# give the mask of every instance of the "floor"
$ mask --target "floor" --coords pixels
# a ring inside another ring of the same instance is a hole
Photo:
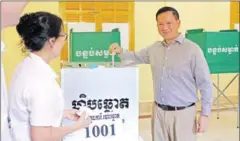
[[[220,111],[219,115],[219,119],[217,119],[217,112],[213,112],[210,118],[208,131],[206,133],[199,135],[198,136],[198,141],[239,141],[239,128],[237,128],[237,112],[233,110],[229,110],[225,111]],[[143,141],[151,141],[151,119],[147,118],[145,119],[140,119],[139,128],[140,129],[139,132],[141,137]]]

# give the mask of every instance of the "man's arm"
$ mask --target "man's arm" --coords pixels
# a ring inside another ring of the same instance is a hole
[[[0,7],[1,11],[1,30],[2,30],[7,27],[11,26],[15,26],[19,21],[19,18],[22,12],[27,4],[29,0],[25,0],[24,2],[2,2],[0,3],[1,9]]]
[[[213,85],[211,80],[209,68],[206,60],[202,51],[200,47],[197,47],[195,51],[195,54],[193,60],[193,71],[197,86],[200,91],[201,95],[201,102],[202,108],[201,115],[204,116],[209,116],[211,112],[212,103],[213,99]]]
[[[118,44],[115,43],[110,46],[110,53],[114,52],[115,53],[119,56],[124,66],[128,65],[145,64],[149,64],[149,48],[150,48],[154,45],[151,45],[145,48],[138,51],[129,51],[120,47]]]
[[[127,63],[125,62],[130,61],[130,65],[145,64],[149,64],[149,59],[148,48],[143,48],[145,49],[142,49],[138,51],[132,52],[127,50],[123,50],[123,52],[118,55],[120,57],[121,61]],[[128,64],[129,66],[128,62],[126,65]]]

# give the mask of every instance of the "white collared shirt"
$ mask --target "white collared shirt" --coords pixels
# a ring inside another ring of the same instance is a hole
[[[46,126],[59,127],[63,116],[64,104],[63,98],[62,91],[56,81],[57,76],[55,72],[51,68],[48,64],[43,61],[40,57],[30,52],[30,56],[25,58],[17,67],[14,74],[12,78],[10,89],[10,114],[12,130],[14,138],[18,141],[31,141],[30,134],[30,126]]]
[[[5,80],[5,76],[2,62],[2,57],[1,59],[1,141],[11,141],[11,138],[9,130],[8,119],[8,98],[6,84]],[[5,47],[3,42],[1,40],[1,52],[2,54],[4,50],[4,46]]]

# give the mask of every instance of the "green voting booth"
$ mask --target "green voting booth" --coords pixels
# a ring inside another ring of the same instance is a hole
[[[211,74],[217,74],[217,84],[213,83],[214,87],[218,90],[218,95],[214,101],[214,103],[217,102],[217,118],[219,118],[219,102],[218,100],[221,95],[225,97],[232,105],[233,107],[237,109],[237,113],[238,112],[238,108],[232,103],[224,93],[225,91],[233,82],[239,75],[239,32],[236,31],[238,30],[221,30],[218,32],[207,32],[203,30],[205,29],[194,29],[190,30],[187,30],[185,37],[189,39],[198,44],[201,48],[207,61]],[[222,91],[219,87],[219,74],[223,74],[221,73],[236,73],[235,77],[229,82],[223,90]]]
[[[206,32],[205,33],[203,29],[198,29],[194,30],[188,30],[186,36],[186,37],[199,45],[203,51],[209,66],[211,74],[228,73],[238,73],[239,71],[239,32],[232,30],[226,31],[228,30],[217,32]]]
[[[111,32],[74,32],[70,29],[70,52],[69,56],[70,60],[68,61],[75,63],[99,63],[103,62],[107,63],[112,61],[112,57],[110,53],[109,52],[109,46],[113,43],[118,43],[120,46],[120,32],[117,30],[119,29],[115,29]],[[114,56],[114,61],[116,62],[120,62],[120,60],[118,56]]]

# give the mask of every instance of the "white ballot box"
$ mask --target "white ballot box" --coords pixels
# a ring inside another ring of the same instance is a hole
[[[138,104],[139,97],[139,77],[138,68],[133,67],[129,68],[98,68],[94,69],[84,68],[63,68],[61,71],[61,78],[62,88],[64,92],[65,106],[66,109],[76,109],[81,110],[81,107],[86,107],[90,109],[89,114],[92,120],[92,124],[88,128],[77,131],[64,137],[63,141],[139,141],[139,135],[138,129],[139,103]],[[64,120],[63,126],[74,123],[72,121]]]

